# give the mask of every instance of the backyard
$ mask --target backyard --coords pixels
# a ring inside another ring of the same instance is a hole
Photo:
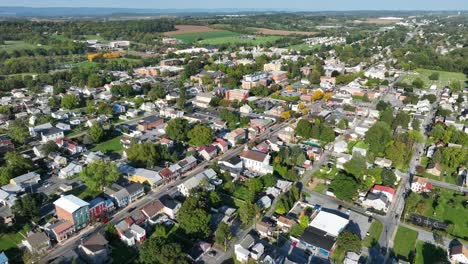
[[[450,81],[458,81],[462,82],[466,80],[464,73],[450,72],[433,70],[425,69],[416,69],[413,73],[409,73],[404,76],[403,83],[411,84],[417,77],[421,78],[424,82],[425,88],[429,88],[434,83],[438,88],[442,88],[449,85]],[[439,80],[433,81],[429,79],[429,76],[434,73],[439,73]]]
[[[448,259],[447,258],[447,254],[445,250],[432,244],[423,242],[421,241],[417,241],[416,248],[416,254],[414,262],[416,264],[438,264],[449,263]]]
[[[123,147],[120,141],[122,138],[122,136],[117,136],[119,137],[116,137],[107,141],[101,143],[95,146],[92,150],[93,151],[100,151],[104,153],[111,152],[117,153],[121,153],[123,151]]]
[[[400,226],[395,237],[393,250],[395,254],[398,258],[401,258],[407,260],[411,260],[412,258],[413,253],[418,234],[416,231]]]
[[[468,209],[464,205],[466,199],[463,193],[457,192],[451,190],[439,188],[434,188],[432,193],[425,197],[416,193],[412,193],[407,199],[406,208],[407,215],[404,216],[408,219],[411,212],[423,215],[435,219],[446,222],[448,224],[447,233],[458,238],[467,239],[468,227],[466,223],[466,217],[468,214]]]

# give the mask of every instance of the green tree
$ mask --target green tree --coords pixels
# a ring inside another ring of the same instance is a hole
[[[335,177],[335,178],[330,185],[330,187],[333,191],[336,197],[342,200],[348,201],[352,201],[353,198],[357,195],[358,185],[358,184],[355,179],[351,176],[344,173],[338,173]]]
[[[361,154],[357,153],[355,153],[352,158],[351,160],[344,164],[343,168],[344,166],[345,171],[352,175],[357,179],[361,180],[366,172],[367,167],[365,159]]]
[[[295,132],[296,132],[296,135],[301,137],[305,139],[310,138],[312,135],[312,124],[308,121],[304,119],[302,119],[298,121]]]
[[[28,127],[26,121],[23,119],[16,119],[11,122],[10,123],[8,129],[6,133],[12,140],[21,144],[23,144],[27,141],[30,136]]]
[[[196,126],[189,131],[188,131],[187,135],[189,139],[190,144],[196,146],[207,145],[213,142],[213,133],[212,129],[203,125],[196,125]]]
[[[210,228],[209,223],[211,216],[207,211],[207,204],[203,200],[199,193],[192,193],[182,205],[178,213],[177,218],[179,222],[180,226],[187,234],[200,239],[204,239],[209,236],[211,232]]]
[[[443,125],[439,124],[436,124],[432,129],[430,133],[430,135],[436,139],[436,140],[440,140],[444,137],[445,133],[445,129]]]
[[[403,111],[399,111],[401,112],[398,112],[392,124],[392,126],[394,129],[400,126],[405,129],[407,129],[411,118],[408,113],[407,113]]]
[[[166,94],[165,90],[164,89],[160,84],[156,84],[155,86],[151,88],[147,95],[150,100],[154,101],[158,99],[162,99],[165,98]]]
[[[88,133],[94,143],[98,143],[102,141],[103,140],[105,136],[105,132],[101,125],[97,122],[94,122],[89,130],[89,132]]]
[[[463,87],[460,81],[451,81],[449,85],[450,90],[453,92],[459,92],[463,90]]]
[[[64,95],[61,101],[61,106],[66,109],[73,109],[78,107],[79,105],[79,98],[77,95],[73,94],[67,94],[65,95]]]
[[[381,112],[380,115],[380,121],[387,123],[390,127],[391,127],[394,121],[393,110],[392,108],[387,108],[387,109]]]
[[[261,180],[264,187],[271,187],[275,186],[277,182],[277,178],[272,174],[269,173],[261,177]]]
[[[187,139],[187,134],[189,130],[189,124],[187,120],[185,119],[179,118],[175,118],[168,121],[166,128],[166,133],[169,138],[173,140],[182,141],[186,141]]]
[[[395,181],[396,183],[397,178],[395,174],[392,170],[387,169],[383,169],[381,174],[382,180],[382,184],[386,186],[391,186],[391,187],[395,186]]]
[[[41,146],[41,150],[45,156],[48,156],[50,153],[57,152],[59,149],[58,145],[53,141],[47,141],[46,143]]]
[[[39,216],[39,212],[44,199],[38,194],[34,193],[32,194],[28,193],[17,200],[16,201],[12,208],[13,213],[17,216],[21,216],[25,218],[30,221],[35,221],[37,220]]]
[[[222,222],[221,222],[215,232],[215,242],[219,245],[221,245],[225,247],[225,251],[226,250],[229,241],[232,237],[232,234],[229,227],[226,223]]]
[[[418,119],[414,118],[411,124],[413,130],[419,131],[420,129],[421,123]]]
[[[106,161],[102,161],[98,160],[89,164],[80,172],[80,176],[85,182],[87,187],[94,191],[98,192],[99,191],[103,191],[104,187],[110,186],[113,183],[118,180],[120,176],[120,172],[117,167],[117,165],[113,162]]]
[[[417,77],[414,81],[413,79],[412,85],[417,88],[419,89],[423,88],[425,84],[423,80],[421,78]]]
[[[375,124],[366,132],[365,137],[365,142],[369,145],[369,149],[372,153],[376,154],[383,153],[385,149],[385,146],[391,141],[392,137],[390,128],[388,124],[384,122],[378,122]]]
[[[346,119],[342,119],[338,122],[337,126],[338,128],[343,130],[348,128],[348,121]]]
[[[339,246],[343,251],[344,252],[348,252],[350,251],[358,253],[361,251],[362,243],[362,242],[358,235],[355,234],[348,230],[345,230],[339,234],[338,238],[338,242]]]
[[[428,78],[433,81],[439,80],[440,74],[437,72],[433,72]]]
[[[219,192],[212,191],[214,192],[209,192],[209,196],[210,204],[213,208],[218,208],[222,205],[222,201],[223,203],[221,196],[217,193]]]
[[[139,262],[146,264],[188,264],[189,262],[186,257],[186,253],[183,252],[180,244],[160,237],[152,237],[145,242],[142,246],[139,251]]]
[[[256,215],[257,210],[256,205],[250,202],[244,202],[239,208],[239,216],[242,223],[242,224],[246,226],[252,223],[252,221]]]

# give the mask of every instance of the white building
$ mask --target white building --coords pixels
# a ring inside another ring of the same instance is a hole
[[[194,188],[198,186],[205,179],[209,180],[207,181],[214,180],[218,177],[217,176],[216,172],[212,169],[208,169],[198,174],[179,185],[177,187],[178,191],[187,198],[190,194],[190,191]]]
[[[270,155],[264,153],[251,150],[244,150],[240,155],[241,160],[242,158],[244,168],[250,171],[258,173],[264,175],[264,174],[273,173],[273,168],[270,164]]]
[[[330,235],[336,237],[345,229],[349,222],[349,219],[347,219],[338,215],[331,213],[323,211],[321,211],[315,216],[317,217],[313,218],[309,225],[310,226],[321,230],[326,232]]]
[[[65,179],[74,175],[75,174],[79,173],[83,170],[83,166],[80,164],[75,162],[71,162],[69,165],[64,168],[60,170],[59,174],[59,178]]]

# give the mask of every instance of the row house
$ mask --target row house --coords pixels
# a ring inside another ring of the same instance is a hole
[[[115,225],[115,227],[120,238],[127,246],[133,246],[137,243],[143,243],[146,239],[146,231],[138,225],[133,222],[130,218],[126,218]]]
[[[115,183],[105,189],[105,193],[112,199],[114,203],[118,208],[122,208],[135,201],[139,198],[145,195],[144,188],[142,184],[136,183],[132,183],[125,187],[123,187]]]
[[[166,181],[170,181],[178,177],[184,173],[192,169],[197,165],[197,161],[195,157],[194,156],[190,156],[185,158],[177,163],[163,169],[159,172],[159,175],[165,179]]]
[[[61,219],[69,221],[74,224],[74,230],[77,231],[86,227],[90,220],[89,209],[89,203],[88,203],[73,195],[65,195],[60,198],[54,202],[56,212],[58,219]]]

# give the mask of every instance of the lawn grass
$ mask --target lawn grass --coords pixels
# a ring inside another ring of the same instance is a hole
[[[13,248],[16,248],[19,243],[25,238],[18,232],[19,233],[6,233],[1,235],[0,238],[0,251],[6,251]]]
[[[92,149],[90,150],[95,151],[100,151],[105,153],[110,152],[120,153],[123,151],[123,147],[121,143],[120,142],[123,136],[119,136],[101,143],[97,145]]]
[[[409,73],[404,76],[402,82],[410,84],[418,77],[423,80],[425,84],[425,88],[429,88],[433,84],[437,85],[438,90],[445,87],[449,85],[450,82],[454,81],[458,81],[463,82],[466,80],[466,76],[462,73],[441,71],[425,69],[416,69],[413,73]],[[433,81],[429,80],[429,76],[435,72],[439,73],[439,80]]]
[[[216,45],[229,44],[233,43],[238,44],[261,45],[262,44],[271,43],[281,38],[280,36],[256,36],[253,38],[244,38],[240,36],[230,36],[226,37],[222,37],[206,39],[199,42],[202,44],[211,45]]]
[[[208,32],[190,33],[173,35],[172,37],[182,40],[184,43],[189,44],[196,42],[198,40],[205,40],[217,38],[223,38],[236,36],[240,35],[239,33],[228,31],[211,31],[213,32]]]
[[[395,254],[398,258],[404,259],[409,261],[411,257],[412,252],[414,249],[418,234],[417,232],[408,228],[400,226],[398,229],[395,237],[393,250]]]
[[[424,241],[417,241],[416,248],[416,254],[414,263],[417,264],[440,264],[449,263],[447,259],[447,254],[445,250],[432,244],[423,242]]]
[[[320,193],[324,193],[328,188],[328,186],[322,183],[318,183],[313,189],[314,192]]]
[[[382,224],[380,221],[375,219],[372,223],[369,229],[369,235],[365,238],[364,239],[362,245],[365,247],[371,248],[378,240],[380,236],[383,229],[383,225]]]
[[[32,49],[42,48],[46,49],[50,47],[45,45],[40,46],[24,42],[25,41],[5,41],[4,45],[0,45],[0,51],[4,51],[11,52],[15,50]]]
[[[315,45],[311,46],[307,44],[303,43],[304,44],[300,44],[292,45],[286,48],[297,51],[306,51],[318,49],[320,48],[320,45]]]
[[[242,185],[236,185],[236,188],[232,196],[238,199],[244,200],[244,201],[248,200],[249,195],[249,191],[246,186]]]
[[[405,216],[409,219],[410,213],[414,213],[419,214],[448,223],[447,233],[455,237],[465,238],[468,233],[468,227],[466,223],[466,217],[468,214],[468,209],[464,205],[466,199],[463,193],[441,188],[434,187],[433,191],[428,198],[424,198],[422,195],[416,194],[412,194],[407,198],[412,200],[406,202],[415,206],[412,208],[404,208],[409,215]],[[438,196],[437,202],[434,201],[436,193]]]
[[[113,263],[129,263],[136,255],[136,254],[132,249],[128,247],[121,241],[116,239],[110,242],[111,251],[110,255],[113,261]]]

